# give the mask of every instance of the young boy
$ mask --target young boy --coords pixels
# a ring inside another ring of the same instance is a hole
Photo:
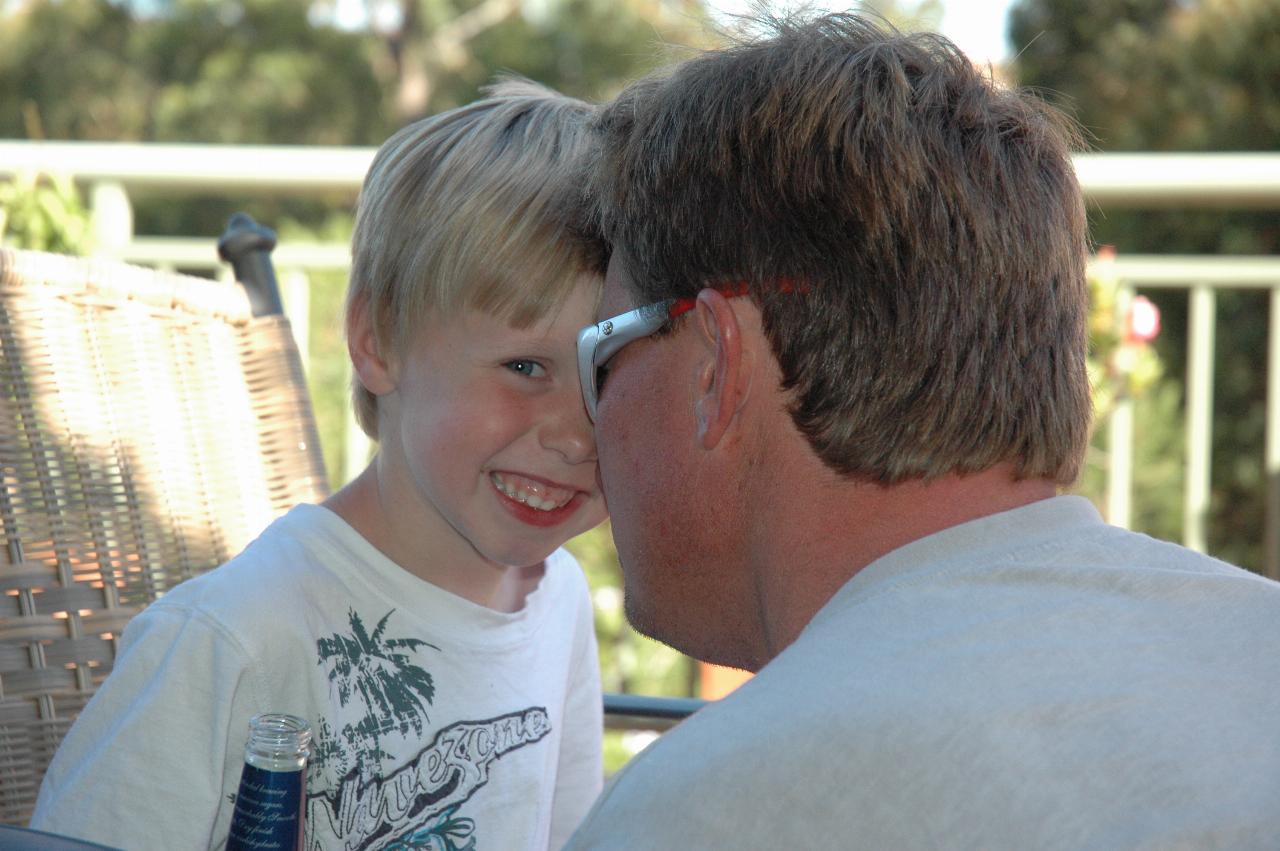
[[[357,215],[346,321],[359,423],[380,445],[368,469],[321,506],[298,505],[229,563],[176,589],[133,619],[114,671],[70,731],[46,775],[32,826],[131,849],[221,849],[227,838],[251,715],[278,711],[309,719],[314,735],[305,800],[307,849],[540,849],[562,845],[600,790],[601,704],[592,614],[584,578],[561,544],[605,519],[592,436],[576,373],[575,333],[595,318],[602,258],[567,222],[590,107],[525,82],[506,82],[481,101],[408,126],[383,144],[365,181]]]

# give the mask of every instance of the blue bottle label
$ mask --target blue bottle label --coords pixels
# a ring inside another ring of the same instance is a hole
[[[245,764],[236,800],[226,851],[294,851],[302,846],[302,771],[274,772]]]

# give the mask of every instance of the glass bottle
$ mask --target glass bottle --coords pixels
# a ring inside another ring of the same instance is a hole
[[[245,751],[245,761],[226,847],[227,851],[295,851],[302,848],[305,769],[310,750],[311,731],[307,720],[290,715],[274,713],[254,716],[249,723],[249,736]]]

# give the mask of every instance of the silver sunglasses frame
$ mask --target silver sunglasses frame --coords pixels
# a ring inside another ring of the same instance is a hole
[[[579,377],[585,406],[589,419],[594,423],[596,419],[598,399],[597,375],[599,369],[628,344],[653,334],[660,330],[670,318],[671,308],[676,300],[671,299],[640,307],[580,330],[577,336],[577,350]]]

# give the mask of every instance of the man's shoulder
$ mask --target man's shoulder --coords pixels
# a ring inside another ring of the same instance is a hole
[[[732,694],[706,706],[652,743],[634,762],[636,776],[631,782],[652,787],[675,800],[708,784],[722,784],[728,776],[740,788],[749,789],[757,780],[767,782],[793,759],[810,760],[803,753],[810,749],[810,739],[830,744],[832,729],[822,720],[828,709],[801,691],[791,691],[802,682],[785,671],[767,669]]]
[[[588,584],[582,566],[574,555],[569,550],[562,546],[553,551],[544,561],[545,571],[545,579],[555,587],[559,593],[566,593],[574,597],[588,590]]]
[[[570,631],[592,630],[594,616],[590,589],[582,568],[572,553],[561,546],[543,561],[544,570],[535,587],[526,597],[524,614],[512,626],[514,632],[530,629],[539,629],[551,625]]]
[[[1248,790],[1274,774],[1280,752],[1247,746],[1265,739],[1274,687],[1260,686],[1250,698],[1262,708],[1235,714],[1219,700],[1207,714],[1217,720],[1217,740],[1211,745],[1195,739],[1203,717],[1189,708],[1206,699],[1204,689],[1162,689],[1159,681],[1129,689],[1080,682],[1050,663],[1049,675],[1037,680],[1029,663],[1015,665],[1012,677],[1002,672],[1004,653],[993,661],[977,654],[964,665],[952,659],[919,657],[906,666],[851,663],[818,677],[809,666],[780,659],[729,697],[702,710],[655,742],[618,776],[588,823],[578,848],[753,847],[784,840],[798,847],[821,847],[852,835],[875,847],[969,846],[1034,847],[1083,826],[1119,836],[1136,827],[1179,818],[1174,800],[1199,801],[1195,814],[1213,831],[1236,818],[1241,825],[1274,824],[1271,808]],[[1002,807],[1021,814],[999,823],[971,820],[971,814]],[[1222,779],[1235,774],[1249,779],[1227,784]],[[617,842],[613,834],[645,840]],[[846,652],[867,662],[855,647]],[[1081,823],[1079,812],[1096,814]]]
[[[820,836],[830,836],[835,824],[844,820],[835,804],[837,798],[852,799],[840,778],[831,776],[831,765],[848,764],[848,757],[815,761],[814,754],[823,750],[832,755],[846,747],[812,719],[816,706],[799,693],[786,699],[770,685],[753,689],[751,681],[730,696],[705,707],[647,747],[610,783],[592,814],[568,848],[623,849],[630,851],[665,848],[760,847],[763,839],[787,834],[796,847],[807,847]]]

